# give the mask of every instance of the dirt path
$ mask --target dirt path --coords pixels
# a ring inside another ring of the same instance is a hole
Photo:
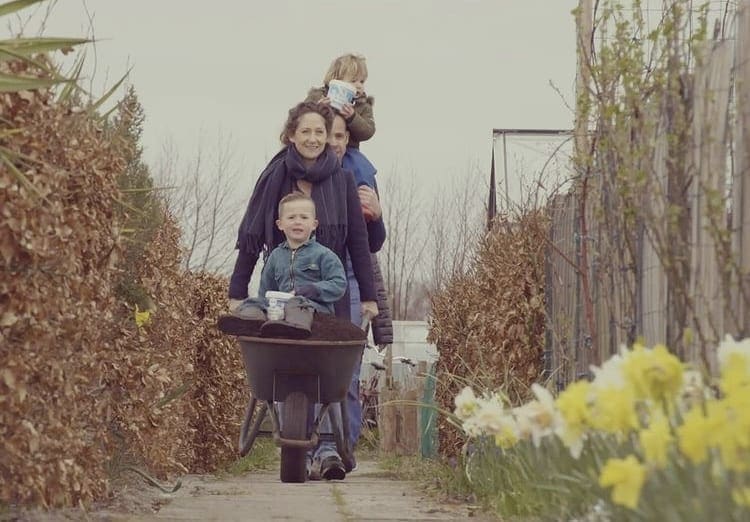
[[[362,461],[357,471],[351,474],[343,481],[315,481],[302,484],[284,484],[279,481],[278,469],[251,472],[238,476],[217,477],[210,475],[190,475],[182,478],[182,488],[173,494],[163,494],[154,489],[141,486],[127,488],[119,493],[114,504],[107,509],[90,512],[83,518],[81,512],[62,511],[43,514],[31,514],[11,519],[45,522],[61,520],[124,521],[132,522],[149,521],[266,521],[277,520],[300,521],[439,521],[472,519],[481,522],[497,520],[477,513],[465,505],[438,502],[419,491],[414,483],[395,478],[391,473],[380,470],[375,461]]]

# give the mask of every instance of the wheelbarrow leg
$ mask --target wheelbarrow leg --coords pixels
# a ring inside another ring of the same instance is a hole
[[[329,416],[331,416],[331,421],[332,429],[338,453],[347,472],[351,471],[354,465],[353,454],[349,438],[348,413],[345,400],[338,403],[334,403],[329,410]]]
[[[249,453],[260,430],[268,410],[268,405],[266,401],[262,401],[256,413],[255,409],[258,402],[256,398],[252,397],[249,403],[241,429],[239,440],[239,453],[242,458]]]

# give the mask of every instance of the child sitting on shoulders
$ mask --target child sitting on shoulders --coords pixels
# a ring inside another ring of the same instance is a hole
[[[329,83],[333,80],[345,81],[355,87],[356,91],[352,104],[344,104],[341,109],[337,111],[345,120],[349,134],[349,142],[342,163],[342,167],[353,172],[358,185],[366,185],[374,189],[376,168],[360,150],[360,142],[370,139],[375,134],[375,125],[373,113],[374,98],[365,94],[364,85],[368,77],[366,60],[363,56],[354,54],[346,54],[335,59],[331,64],[324,78],[324,86],[309,90],[306,101],[312,101],[330,105],[331,100],[328,96]]]

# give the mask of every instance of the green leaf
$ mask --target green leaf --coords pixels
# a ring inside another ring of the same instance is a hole
[[[0,92],[15,92],[23,90],[32,90],[43,89],[66,81],[68,80],[56,79],[50,79],[9,75],[0,73]]]
[[[37,189],[31,182],[28,177],[23,174],[4,153],[0,153],[0,158],[20,184],[28,189],[28,190],[41,199],[45,199]]]
[[[24,8],[40,2],[45,0],[15,0],[0,5],[0,16],[11,14]]]
[[[68,101],[72,94],[76,89],[80,89],[78,83],[85,59],[85,53],[82,53],[73,69],[70,79],[70,82],[65,85],[58,98],[58,101],[63,102]]]
[[[35,38],[23,38],[0,40],[0,61],[6,61],[14,59],[20,56],[26,56],[60,50],[70,49],[77,45],[92,42],[88,39],[78,38],[42,37]]]
[[[91,105],[88,110],[89,114],[94,113],[105,101],[111,97],[114,92],[118,89],[128,76],[133,67],[131,67],[123,76],[120,80],[113,85],[101,98]]]

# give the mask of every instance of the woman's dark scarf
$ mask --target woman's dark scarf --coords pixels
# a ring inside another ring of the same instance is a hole
[[[283,149],[271,160],[258,179],[244,216],[239,228],[237,248],[252,255],[258,255],[263,251],[265,258],[272,249],[285,239],[274,222],[278,219],[278,203],[282,197],[296,189],[298,180],[305,180],[313,183],[311,198],[315,201],[317,217],[319,224],[315,234],[317,241],[341,255],[347,235],[347,187],[344,176],[338,175],[341,168],[337,157],[328,145],[317,159],[316,163],[308,168],[302,163],[302,158],[292,144]]]

